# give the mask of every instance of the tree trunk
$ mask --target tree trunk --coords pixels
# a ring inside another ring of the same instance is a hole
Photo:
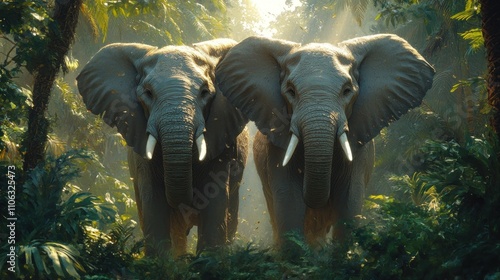
[[[488,68],[487,88],[488,90],[488,99],[494,111],[491,121],[492,126],[497,136],[497,142],[500,137],[500,28],[500,0],[480,0],[482,21],[482,31],[487,52]],[[500,152],[495,144],[496,159],[490,160],[491,168],[492,169],[490,182],[486,187],[486,194],[487,202],[485,212],[488,216],[496,212],[500,206],[500,180],[499,176],[500,160]],[[489,216],[488,220],[489,224],[490,236],[498,236],[498,219],[494,219]]]
[[[488,77],[487,82],[489,103],[492,105],[495,111],[492,120],[492,126],[499,137],[500,135],[500,27],[500,1],[496,0],[481,0],[482,30],[487,53],[488,65]]]
[[[47,62],[39,66],[36,71],[33,92],[33,107],[29,109],[28,124],[28,129],[24,137],[23,146],[25,151],[23,167],[26,172],[33,168],[44,159],[49,125],[49,122],[45,116],[47,109],[52,86],[59,71],[64,65],[64,57],[67,53],[73,41],[79,13],[83,0],[55,0],[54,13],[52,17],[53,21],[48,28],[48,42],[47,49],[39,53],[41,60]]]

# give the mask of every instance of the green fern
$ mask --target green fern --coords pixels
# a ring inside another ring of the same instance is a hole
[[[474,17],[479,15],[480,13],[480,5],[478,1],[479,0],[467,0],[466,3],[464,10],[457,13],[450,17],[453,19],[464,21],[467,21]]]
[[[57,242],[55,242],[34,240],[28,244],[19,246],[19,250],[18,254],[20,257],[18,261],[25,264],[23,268],[30,272],[31,275],[41,278],[59,278],[57,277],[79,279],[81,275],[76,271],[86,272],[81,264],[80,252],[72,246]]]
[[[484,47],[484,40],[481,28],[474,28],[461,33],[460,34],[464,40],[470,41],[469,42],[469,44],[472,51],[476,51]]]
[[[88,273],[91,275],[104,275],[108,276],[123,275],[123,273],[129,271],[132,267],[137,258],[141,255],[141,250],[143,246],[143,240],[136,240],[134,234],[136,228],[135,224],[129,222],[125,224],[115,224],[109,233],[105,233],[94,228],[88,228],[87,235],[84,245],[83,256],[87,260]]]
[[[406,175],[400,176],[392,176],[388,180],[399,185],[399,189],[404,193],[408,194],[412,201],[415,206],[424,207],[428,208],[430,210],[437,210],[439,206],[441,195],[437,192],[436,187],[428,183],[422,178],[421,173],[417,172],[410,176]]]
[[[90,153],[80,150],[71,150],[56,158],[50,157],[27,174],[16,206],[17,215],[22,218],[16,224],[16,246],[18,257],[17,274],[21,277],[33,276],[40,279],[69,278],[80,278],[79,273],[85,272],[86,262],[80,258],[81,245],[87,237],[88,227],[98,226],[98,223],[110,223],[114,221],[116,213],[112,207],[103,203],[96,197],[88,193],[81,192],[72,188],[70,182],[79,176],[82,164],[94,156]],[[0,249],[2,258],[6,255],[10,247],[5,244]]]

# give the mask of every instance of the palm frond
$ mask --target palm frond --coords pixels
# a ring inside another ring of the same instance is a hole
[[[226,1],[222,0],[210,0],[210,2],[209,3],[217,10],[223,13],[224,13],[228,10],[227,9]]]
[[[190,19],[191,23],[195,29],[201,36],[207,38],[212,37],[212,35],[210,31],[207,28],[201,18],[200,18],[192,12],[190,10],[187,14],[189,19]]]
[[[70,278],[81,279],[78,271],[85,272],[85,271],[79,260],[81,253],[72,246],[57,242],[53,242],[49,241],[45,242],[34,240],[27,244],[19,246],[19,262],[24,263],[20,265],[44,279],[48,275],[56,275],[59,277],[65,278],[72,277]]]
[[[480,13],[480,4],[473,0],[467,0],[465,7],[462,11],[461,11],[452,15],[451,18],[456,20],[467,21],[474,17],[479,15]]]
[[[104,0],[91,0],[83,4],[81,10],[82,14],[89,24],[93,33],[94,38],[98,38],[99,32],[103,35],[103,41],[105,41],[107,35],[109,22],[108,7],[108,1]]]
[[[65,150],[66,143],[60,139],[57,135],[53,133],[49,133],[47,136],[46,153],[49,155],[57,157],[58,156],[62,155]]]
[[[424,180],[422,174],[416,171],[411,177],[409,175],[397,176],[391,176],[388,181],[398,184],[404,193],[408,193],[414,205],[427,208],[430,210],[437,210],[439,206],[439,195],[437,192],[435,187]]]
[[[369,0],[351,0],[351,2],[354,2],[350,5],[351,7],[351,12],[355,18],[359,26],[361,26],[364,20],[368,5],[372,2]]]
[[[458,34],[463,37],[462,38],[468,41],[469,41],[470,48],[470,52],[473,52],[478,50],[484,47],[484,40],[481,28],[474,28]]]
[[[81,7],[81,15],[83,16],[83,20],[86,20],[91,30],[91,33],[94,38],[97,38],[99,35],[99,28],[96,22],[96,21],[92,15],[92,13],[86,3],[83,3]]]
[[[9,162],[13,163],[17,159],[19,159],[21,155],[19,152],[16,142],[11,140],[6,133],[1,138],[2,143],[3,141],[4,148],[0,150],[0,161]]]

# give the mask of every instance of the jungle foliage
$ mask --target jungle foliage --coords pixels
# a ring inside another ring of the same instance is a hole
[[[114,279],[118,277],[129,277],[133,279],[158,279],[159,275],[174,279],[277,279],[285,276],[306,279],[348,279],[397,278],[418,279],[424,278],[440,279],[458,276],[471,279],[486,278],[496,279],[500,273],[496,262],[500,248],[500,221],[495,214],[499,200],[486,192],[486,185],[497,184],[500,173],[499,162],[491,156],[498,147],[498,143],[470,137],[465,146],[452,142],[427,142],[421,150],[428,156],[420,171],[411,176],[393,177],[395,189],[394,196],[374,195],[367,198],[364,216],[358,217],[357,226],[352,225],[352,235],[342,243],[331,242],[318,251],[310,249],[298,236],[289,235],[296,258],[290,258],[271,249],[264,249],[240,239],[229,248],[185,256],[179,259],[149,259],[140,256],[141,242],[134,238],[132,225],[125,223],[115,223],[107,233],[102,229],[116,220],[116,209],[111,203],[104,203],[91,194],[79,191],[70,183],[94,156],[84,151],[71,151],[55,159],[49,159],[31,172],[17,206],[19,213],[31,213],[31,218],[18,223],[19,253],[17,277],[26,278],[30,275],[42,279],[65,278],[80,275],[87,279]],[[2,279],[16,278],[2,269]],[[2,253],[7,250],[3,245]]]
[[[7,166],[16,166],[16,213],[19,218],[16,225],[16,273],[7,270],[7,234],[0,233],[0,279],[117,279],[273,279],[286,278],[309,279],[500,279],[500,220],[497,214],[500,204],[500,145],[488,122],[492,112],[487,100],[486,83],[486,66],[480,22],[481,18],[479,0],[380,1],[376,0],[302,0],[300,6],[285,10],[272,25],[282,27],[274,33],[278,37],[302,42],[336,39],[330,36],[345,11],[366,31],[399,33],[418,48],[437,70],[434,86],[422,105],[385,130],[376,138],[377,160],[370,192],[363,215],[348,223],[352,233],[343,243],[331,241],[319,250],[312,250],[296,235],[290,234],[291,254],[283,255],[271,248],[264,248],[242,236],[227,248],[187,255],[178,259],[151,259],[143,256],[141,235],[138,229],[135,205],[126,166],[123,139],[99,119],[88,114],[73,85],[80,61],[87,61],[98,48],[110,42],[136,40],[139,32],[141,42],[156,45],[189,43],[230,34],[226,25],[249,31],[257,28],[251,14],[244,14],[240,21],[230,17],[228,11],[241,4],[252,6],[246,1],[205,0],[201,1],[85,0],[81,8],[75,43],[61,65],[67,78],[57,78],[52,88],[50,102],[46,114],[49,127],[44,159],[29,172],[23,172],[21,167],[25,151],[21,140],[27,135],[27,111],[33,106],[32,75],[40,66],[48,45],[49,28],[53,23],[52,1],[0,1],[0,106],[3,113],[0,120],[1,200],[6,198]],[[6,228],[5,210],[2,206],[2,229]]]

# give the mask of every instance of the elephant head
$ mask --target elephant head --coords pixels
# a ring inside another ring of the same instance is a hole
[[[153,158],[156,143],[160,143],[161,151],[157,151],[158,156],[162,156],[165,190],[168,203],[174,208],[182,203],[189,204],[192,199],[192,156],[197,156],[199,160],[208,160],[218,156],[229,143],[230,139],[234,139],[243,129],[247,121],[239,111],[227,101],[225,97],[216,91],[214,73],[216,64],[236,42],[226,39],[220,39],[200,43],[192,46],[168,46],[161,48],[135,43],[118,43],[107,45],[97,52],[85,66],[77,78],[78,88],[88,109],[93,113],[102,116],[104,121],[112,127],[116,127],[128,144],[137,153],[149,159]]]
[[[304,45],[287,41],[258,37],[247,38],[231,49],[216,70],[217,84],[224,95],[251,120],[255,122],[260,131],[275,145],[286,150],[283,165],[290,159],[298,142],[302,140],[304,148],[304,200],[309,207],[317,208],[326,205],[330,195],[334,148],[341,146],[345,154],[344,161],[352,161],[358,149],[377,135],[381,129],[421,102],[426,92],[432,85],[434,70],[415,49],[400,37],[388,33],[351,39],[337,45],[313,43]]]

